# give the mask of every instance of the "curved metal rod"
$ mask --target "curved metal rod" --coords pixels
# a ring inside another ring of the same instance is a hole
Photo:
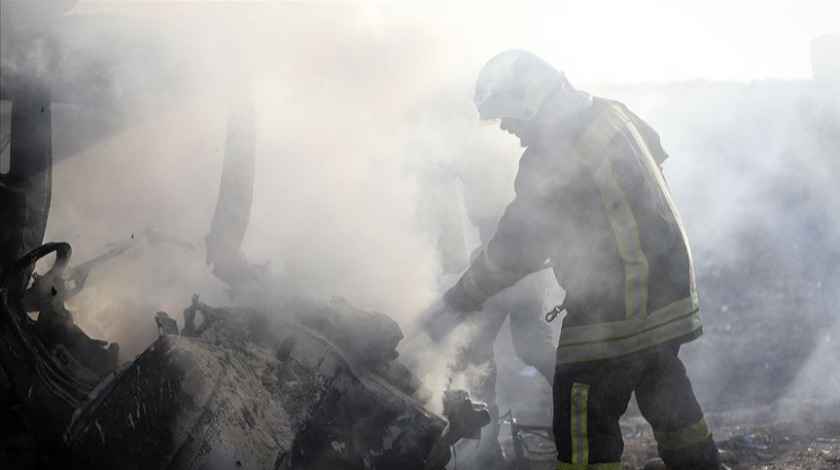
[[[27,286],[28,279],[18,279],[19,282],[17,286],[11,286],[12,282],[20,275],[25,273],[40,259],[54,252],[56,253],[56,261],[43,277],[52,276],[60,277],[60,274],[66,269],[72,254],[72,248],[67,242],[54,242],[44,244],[32,250],[19,259],[8,268],[0,274],[0,298],[8,305],[9,294],[12,294],[11,298],[20,298]]]
[[[47,451],[60,452],[65,450],[62,438],[63,430],[76,408],[82,404],[96,384],[86,383],[82,378],[74,376],[56,365],[49,351],[41,342],[34,329],[36,322],[28,317],[22,303],[23,294],[28,285],[30,269],[38,260],[52,253],[56,254],[56,261],[43,277],[52,276],[60,280],[61,274],[67,267],[72,251],[69,243],[46,243],[27,253],[0,274],[0,364],[6,372],[19,398],[38,441]]]

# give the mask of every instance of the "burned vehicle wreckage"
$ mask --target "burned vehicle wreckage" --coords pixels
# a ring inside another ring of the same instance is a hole
[[[64,302],[84,289],[90,269],[130,249],[118,243],[102,255],[79,265],[72,264],[70,243],[44,241],[51,196],[52,148],[51,103],[66,99],[56,74],[12,66],[2,68],[2,100],[12,103],[8,135],[3,135],[3,146],[8,148],[8,166],[0,176],[0,375],[4,421],[20,423],[19,429],[7,430],[0,461],[4,468],[31,467],[41,468],[146,469],[272,468],[277,469],[442,469],[450,459],[450,445],[462,438],[475,437],[490,418],[485,406],[472,402],[465,391],[445,391],[442,416],[427,409],[424,401],[431,395],[398,357],[396,348],[403,336],[397,323],[384,314],[359,310],[345,301],[321,302],[295,297],[274,296],[255,307],[211,307],[185,291],[184,323],[180,325],[165,312],[149,312],[149,322],[156,321],[161,336],[132,361],[119,365],[117,345],[92,338],[76,325]],[[255,157],[253,97],[246,84],[231,92],[225,160],[216,212],[207,240],[207,262],[234,293],[243,285],[259,281],[260,270],[247,262],[240,249],[248,221]],[[12,28],[4,21],[4,65],[17,63],[15,56],[27,56],[35,46],[62,47],[32,33],[36,28]],[[151,230],[137,238],[179,242]],[[51,264],[46,271],[36,273],[36,262]],[[84,107],[87,96],[72,96],[71,100]],[[67,51],[47,51],[57,58]]]

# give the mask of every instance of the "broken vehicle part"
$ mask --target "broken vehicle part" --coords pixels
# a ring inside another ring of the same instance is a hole
[[[150,468],[166,462],[165,468],[315,468],[424,468],[425,460],[446,427],[446,421],[429,412],[393,385],[350,360],[334,343],[289,318],[287,307],[295,308],[292,316],[305,316],[326,308],[337,314],[354,314],[339,307],[309,306],[296,299],[270,314],[252,310],[214,308],[198,303],[204,322],[195,336],[164,335],[107,385],[88,407],[78,413],[70,427],[69,445],[75,454],[88,456],[94,468]]]
[[[445,408],[449,421],[427,410],[409,394],[412,387],[390,382],[369,369],[368,364],[387,371],[386,363],[395,360],[396,352],[374,351],[394,348],[393,339],[348,338],[346,331],[340,334],[349,345],[372,339],[361,353],[349,353],[326,336],[339,334],[337,328],[321,334],[297,320],[305,318],[309,324],[354,323],[355,318],[381,332],[392,320],[383,315],[360,311],[341,301],[323,305],[295,298],[277,301],[275,312],[209,307],[194,297],[191,305],[205,320],[192,337],[165,333],[134,361],[109,374],[104,380],[75,383],[79,372],[60,368],[45,351],[22,306],[22,274],[40,257],[57,250],[61,266],[69,259],[69,244],[48,244],[27,255],[2,277],[3,335],[21,345],[22,357],[34,359],[15,367],[3,348],[3,365],[17,385],[31,383],[38,387],[24,405],[38,423],[54,423],[43,427],[45,441],[54,443],[53,454],[84,468],[161,468],[182,469],[223,467],[301,469],[442,468],[449,459],[447,446],[463,437],[473,436],[487,421],[487,408],[472,403],[465,392],[450,392]],[[160,325],[169,316],[158,314]],[[59,400],[64,406],[49,406]],[[358,329],[357,336],[369,330]]]

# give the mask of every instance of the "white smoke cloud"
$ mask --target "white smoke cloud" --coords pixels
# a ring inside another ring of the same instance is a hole
[[[119,332],[138,332],[136,322],[147,321],[146,340],[154,331],[151,318],[157,308],[174,310],[175,297],[185,304],[190,288],[219,301],[220,283],[198,273],[216,196],[225,141],[226,78],[176,73],[193,69],[230,75],[229,67],[247,64],[254,80],[257,146],[257,171],[251,224],[243,248],[250,261],[261,263],[269,259],[277,270],[291,266],[304,277],[293,280],[300,295],[344,296],[363,308],[385,311],[403,321],[436,296],[437,256],[426,232],[414,219],[419,182],[404,171],[402,120],[440,85],[435,72],[441,57],[446,57],[445,44],[403,17],[384,23],[376,7],[364,4],[316,5],[267,4],[225,7],[192,5],[179,14],[164,5],[80,4],[71,13],[87,12],[89,20],[72,34],[79,43],[94,44],[96,35],[114,35],[93,20],[106,13],[133,14],[147,17],[134,32],[116,38],[135,47],[110,71],[113,86],[154,102],[142,103],[149,111],[105,139],[72,155],[62,154],[84,128],[79,125],[77,107],[55,105],[56,151],[61,157],[54,170],[54,202],[46,239],[74,242],[77,262],[94,256],[110,242],[127,238],[149,226],[192,243],[196,248],[186,265],[168,268],[182,274],[181,282],[164,286],[139,280],[134,274],[149,267],[127,266],[130,290],[144,292],[145,306],[130,305],[130,314],[92,308],[92,289],[75,300],[80,324],[107,337],[140,344]],[[187,98],[177,96],[155,81],[146,88],[134,78],[151,75],[161,66]],[[162,45],[144,35],[156,30],[165,31],[168,42],[141,59],[130,55],[132,50]],[[175,59],[197,61],[181,66],[157,55],[171,48]],[[231,47],[214,56],[196,45]],[[149,247],[143,261],[155,265],[155,247]],[[103,53],[91,50],[91,64]],[[101,282],[119,283],[119,274]],[[228,43],[210,34],[217,31]]]
[[[203,237],[208,232],[216,198],[225,142],[227,81],[230,70],[247,64],[255,92],[257,171],[251,221],[243,248],[252,263],[270,261],[274,270],[294,269],[294,288],[303,295],[344,296],[359,307],[386,312],[407,327],[415,314],[439,295],[442,270],[435,217],[428,211],[428,201],[448,191],[452,173],[463,179],[469,206],[479,200],[489,214],[510,197],[519,151],[514,139],[491,128],[479,128],[471,101],[472,82],[485,59],[511,46],[531,49],[566,71],[571,81],[584,90],[622,99],[659,131],[671,156],[665,172],[682,210],[695,250],[735,262],[740,254],[731,244],[744,225],[774,209],[760,204],[768,180],[788,171],[790,163],[777,152],[793,139],[808,146],[807,127],[794,127],[797,92],[782,103],[771,82],[749,82],[770,78],[807,80],[809,73],[808,40],[837,26],[829,21],[838,6],[830,3],[753,5],[735,1],[722,16],[719,5],[697,2],[628,4],[600,3],[493,3],[79,2],[48,28],[77,46],[59,61],[68,78],[64,96],[110,96],[117,101],[97,102],[92,111],[82,102],[53,105],[56,161],[52,211],[46,239],[72,242],[77,263],[102,252],[110,241],[126,240],[150,226],[191,243],[196,251],[156,245],[138,248],[141,254],[120,258],[92,274],[88,287],[71,306],[90,335],[122,342],[126,358],[141,351],[156,335],[152,318],[157,309],[177,314],[195,291],[209,303],[226,303],[221,284],[204,265]],[[703,82],[686,82],[666,93],[659,84],[628,90],[602,85],[685,80],[737,80],[741,89],[703,87]],[[464,174],[483,169],[483,196],[475,197]],[[709,37],[707,24],[719,20],[719,36]],[[804,183],[827,192],[830,185],[809,180]],[[779,118],[761,121],[767,114],[780,113]],[[83,77],[96,76],[95,87]]]

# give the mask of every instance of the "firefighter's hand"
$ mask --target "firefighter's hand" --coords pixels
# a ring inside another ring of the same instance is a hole
[[[465,312],[459,312],[450,307],[442,298],[423,311],[418,321],[421,328],[429,337],[434,342],[439,342],[448,335],[469,315]]]

